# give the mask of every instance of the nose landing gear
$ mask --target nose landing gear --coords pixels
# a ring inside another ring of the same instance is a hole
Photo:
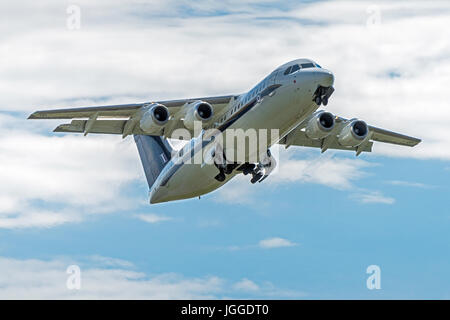
[[[328,100],[334,91],[334,89],[332,86],[328,87],[319,86],[315,92],[313,100],[319,107],[322,103],[325,107],[328,103]]]

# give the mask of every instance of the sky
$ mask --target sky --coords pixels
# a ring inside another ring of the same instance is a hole
[[[450,80],[450,3],[446,1],[189,1],[101,0],[93,1],[20,0],[0,2],[0,228],[0,298],[41,299],[397,299],[450,299],[450,205],[449,195],[450,161],[450,105],[446,94]],[[50,132],[61,122],[25,120],[35,110],[62,107],[102,105],[242,93],[251,88],[279,65],[297,58],[310,58],[334,73],[336,90],[325,110],[346,118],[359,118],[375,126],[421,138],[423,143],[414,148],[375,144],[372,153],[359,155],[336,150],[324,153],[306,148],[280,148],[279,169],[261,184],[251,185],[248,178],[241,175],[219,190],[196,199],[149,205],[148,188],[132,137],[60,134]],[[69,289],[67,268],[73,265],[80,266],[81,288]],[[368,290],[368,266],[379,266],[381,289]]]

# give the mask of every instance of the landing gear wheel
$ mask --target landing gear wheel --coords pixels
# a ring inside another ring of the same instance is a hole
[[[323,105],[326,106],[328,103],[328,98],[326,97],[325,96],[322,100]]]
[[[232,165],[227,165],[224,170],[224,173],[227,174],[231,174],[233,170],[234,169]]]
[[[214,178],[220,182],[223,182],[226,178],[225,173],[222,171]]]
[[[260,171],[259,173],[253,174],[253,176],[251,180],[251,183],[254,184],[260,180],[263,176],[263,175]]]
[[[247,175],[253,172],[255,168],[255,164],[245,163],[244,163],[236,170],[241,171],[242,171],[244,175]]]
[[[314,100],[316,104],[320,106],[322,102],[322,100],[320,96],[321,95],[317,95]]]

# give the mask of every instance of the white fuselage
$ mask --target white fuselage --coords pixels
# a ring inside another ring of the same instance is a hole
[[[319,86],[328,87],[333,85],[334,78],[331,72],[316,66],[303,69],[291,74],[284,75],[287,64],[278,68],[247,93],[239,96],[228,108],[222,117],[218,126],[225,138],[226,130],[241,129],[245,131],[249,129],[256,129],[279,130],[278,140],[269,142],[268,147],[276,143],[293,129],[300,124],[319,107],[313,100],[314,93]],[[150,190],[150,203],[156,203],[195,197],[208,193],[222,186],[240,172],[235,170],[226,176],[225,181],[219,181],[215,178],[220,170],[213,164],[200,164],[182,163],[178,156],[174,156],[164,168]],[[183,156],[190,153],[192,147],[196,144],[194,139],[183,148]],[[312,62],[309,60],[299,60],[296,62]],[[267,150],[257,150],[259,154]]]

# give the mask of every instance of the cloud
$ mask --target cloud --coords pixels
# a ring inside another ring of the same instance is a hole
[[[97,264],[101,267],[114,267],[127,268],[131,268],[135,266],[130,262],[125,260],[97,255],[93,255],[88,257],[89,262],[94,263],[92,264]]]
[[[421,188],[425,189],[434,188],[434,186],[416,182],[403,181],[397,180],[390,180],[392,181],[387,181],[387,183],[392,185],[399,186],[412,187],[417,188]]]
[[[270,283],[257,284],[247,279],[242,280],[236,283],[214,276],[187,278],[179,274],[167,273],[150,275],[136,270],[135,266],[126,261],[107,257],[93,256],[78,262],[72,260],[68,258],[60,258],[46,261],[34,259],[25,260],[0,257],[0,273],[9,276],[0,278],[0,299],[7,299],[215,299],[238,296],[244,291],[255,297],[302,297],[304,293],[276,288]],[[69,276],[66,272],[69,265],[79,265],[81,272],[81,290],[69,290],[66,285]]]
[[[80,215],[73,212],[63,211],[55,212],[47,210],[39,210],[33,207],[21,206],[23,207],[18,206],[20,211],[5,213],[0,213],[0,228],[9,229],[39,227],[45,227],[47,228],[56,226],[67,223],[79,222],[82,220]],[[13,209],[17,211],[17,208]]]
[[[0,278],[0,298],[5,299],[142,299],[204,299],[213,298],[222,291],[223,281],[217,277],[193,278],[188,279],[176,274],[162,274],[150,276],[144,273],[132,270],[123,266],[105,266],[92,268],[81,265],[81,290],[67,290],[66,283],[69,276],[66,272],[67,267],[77,263],[61,260],[44,261],[40,260],[24,260],[0,258],[0,272],[9,276]]]
[[[160,222],[174,220],[170,217],[162,216],[163,215],[151,214],[140,214],[135,217],[145,222],[152,224],[158,223]]]
[[[94,213],[112,212],[127,208],[132,208],[140,201],[133,197],[126,196],[121,189],[134,182],[143,180],[137,151],[132,140],[122,140],[118,137],[94,136],[85,137],[72,135],[60,136],[49,136],[28,130],[31,123],[0,113],[0,130],[5,128],[8,134],[0,136],[0,181],[0,228],[49,227],[65,223],[80,221]],[[7,128],[13,124],[14,128]]]
[[[385,196],[380,192],[376,191],[367,191],[356,194],[352,194],[351,198],[362,203],[367,204],[379,203],[382,204],[393,204],[395,203],[395,199],[391,197]]]
[[[243,245],[232,245],[225,248],[225,249],[229,251],[249,250],[258,249],[270,249],[286,247],[291,247],[299,245],[299,244],[291,241],[284,238],[278,237],[271,237],[259,241],[257,244]]]
[[[297,244],[290,241],[289,240],[277,237],[273,237],[273,238],[264,239],[259,242],[259,247],[264,249],[268,249],[285,247],[289,247],[296,246]]]
[[[270,181],[273,184],[289,182],[314,183],[327,186],[338,189],[347,189],[352,186],[352,182],[366,175],[361,169],[375,165],[360,159],[339,158],[331,153],[324,155],[307,159],[297,159],[294,152],[292,150],[284,156],[282,156],[279,162],[279,168]]]
[[[251,296],[252,295],[257,294],[264,298],[272,298],[272,299],[280,297],[297,299],[307,297],[309,293],[290,290],[280,289],[275,287],[271,282],[265,282],[258,284],[253,281],[246,278],[243,279],[233,285],[233,289],[239,292],[245,293]]]
[[[257,291],[260,289],[258,285],[252,281],[246,278],[243,279],[235,284],[234,287],[237,290],[248,291],[252,292]]]

